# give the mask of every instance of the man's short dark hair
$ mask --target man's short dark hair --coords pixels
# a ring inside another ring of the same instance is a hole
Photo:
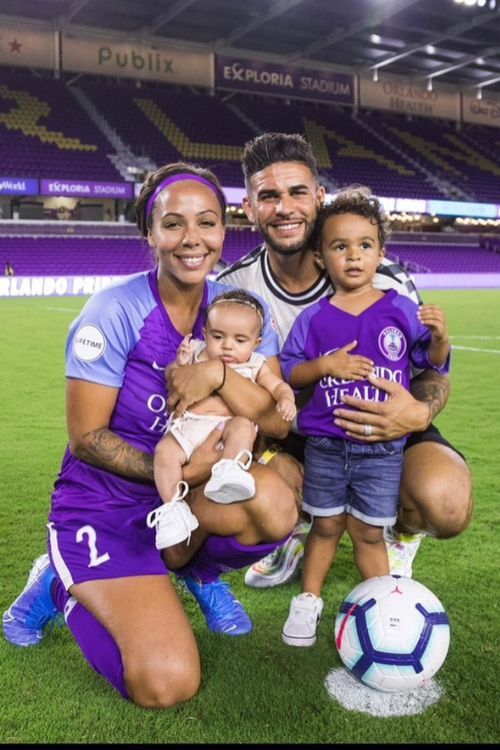
[[[256,173],[277,162],[300,162],[307,165],[319,183],[317,163],[310,143],[301,135],[297,133],[291,134],[275,132],[264,133],[245,143],[242,165],[245,183],[248,188],[250,178]]]

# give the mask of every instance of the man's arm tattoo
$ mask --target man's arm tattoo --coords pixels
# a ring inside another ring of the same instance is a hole
[[[82,460],[92,465],[128,478],[154,482],[153,455],[145,453],[129,444],[106,427],[86,433],[75,451],[75,455]]]
[[[436,372],[432,370],[425,370],[412,380],[410,388],[412,395],[418,400],[427,404],[429,409],[430,421],[438,414],[442,411],[448,399],[450,391],[450,381],[448,377]]]

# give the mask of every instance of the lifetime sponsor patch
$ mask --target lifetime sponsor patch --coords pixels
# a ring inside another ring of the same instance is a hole
[[[86,325],[79,329],[75,336],[73,344],[73,350],[76,357],[80,360],[86,362],[91,362],[96,360],[102,356],[105,350],[106,344],[106,340],[102,331],[95,326],[91,325]]]
[[[379,335],[378,344],[381,351],[389,360],[394,361],[400,360],[406,352],[407,344],[405,337],[399,329],[393,326],[390,326],[383,329]]]

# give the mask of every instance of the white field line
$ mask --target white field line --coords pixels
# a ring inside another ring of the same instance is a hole
[[[458,346],[454,344],[452,346],[454,351],[455,350],[460,350],[474,352],[487,353],[500,354],[500,350],[492,349],[487,349],[472,347]]]
[[[55,307],[46,307],[47,310],[51,311],[55,311],[72,312],[76,313],[80,312],[80,308],[75,308]]]

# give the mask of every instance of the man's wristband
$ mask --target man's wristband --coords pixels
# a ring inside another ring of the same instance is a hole
[[[223,366],[223,374],[221,384],[212,392],[218,394],[220,390],[224,387],[226,379],[226,364],[222,359],[221,362]]]

